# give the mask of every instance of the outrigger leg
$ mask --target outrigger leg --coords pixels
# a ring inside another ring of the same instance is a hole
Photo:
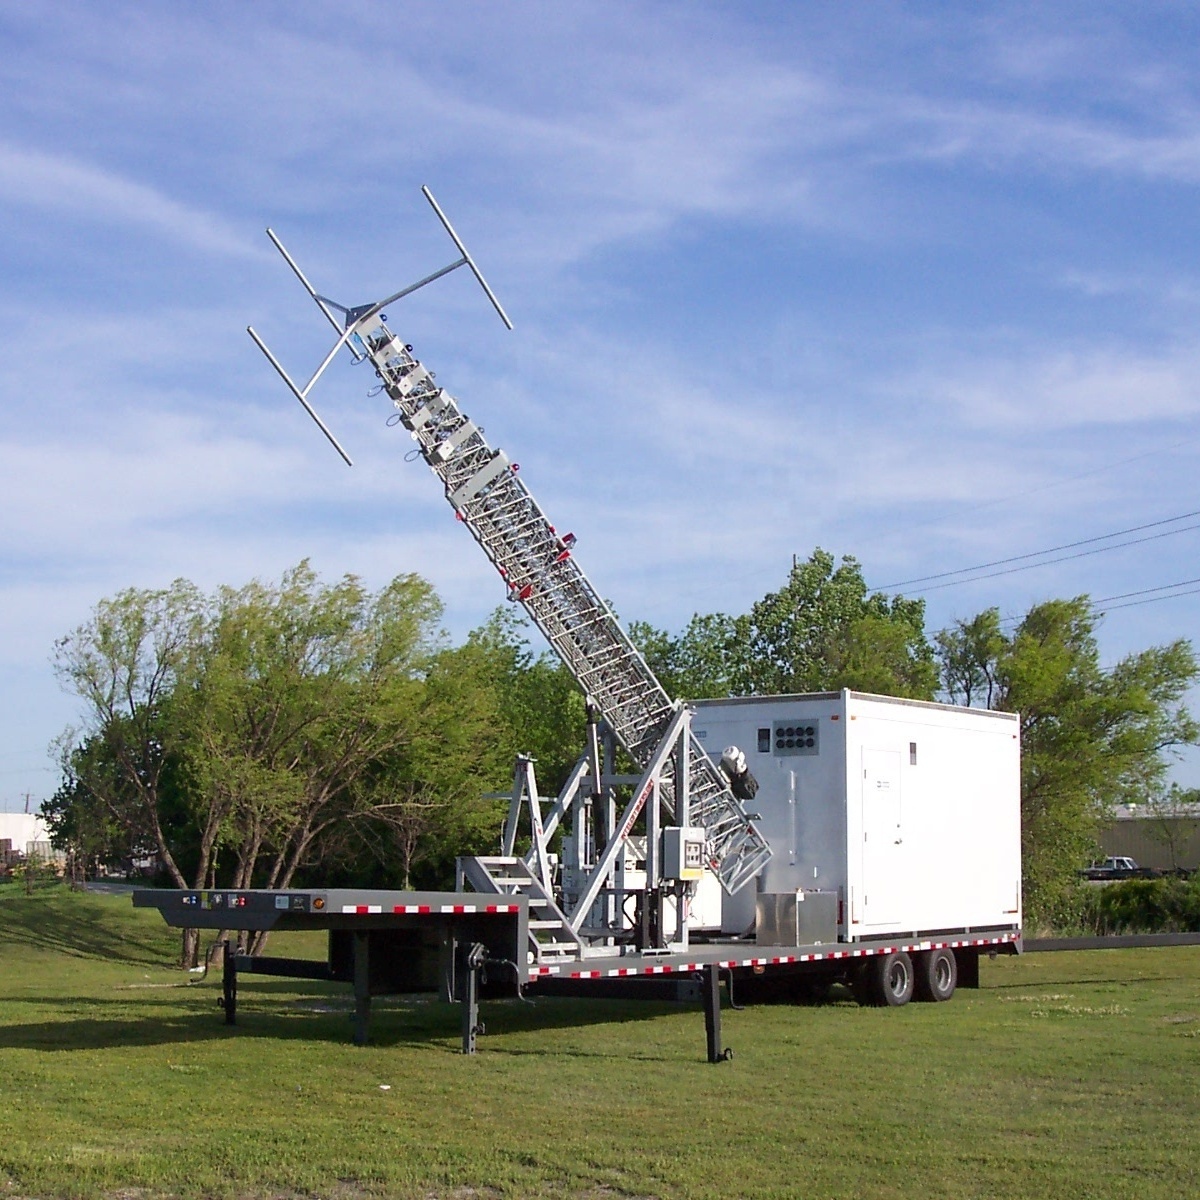
[[[714,1063],[732,1060],[732,1049],[721,1047],[720,967],[714,962],[705,968],[702,988],[704,998],[708,1061]]]

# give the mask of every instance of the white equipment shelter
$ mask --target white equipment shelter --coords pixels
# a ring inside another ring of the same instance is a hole
[[[751,806],[773,855],[756,882],[758,894],[811,893],[836,896],[839,940],[851,942],[868,937],[1021,925],[1020,786],[1019,719],[1011,714],[844,691],[836,693],[700,701],[695,707],[694,734],[711,753],[732,744],[743,748],[760,787]],[[722,932],[735,935],[755,926],[756,896],[746,889],[722,899]]]

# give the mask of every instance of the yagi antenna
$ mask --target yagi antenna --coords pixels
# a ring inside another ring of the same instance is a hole
[[[352,461],[340,443],[309,402],[308,395],[342,348],[346,347],[356,362],[363,359],[351,340],[359,327],[386,307],[463,266],[468,267],[507,328],[513,330],[511,321],[428,187],[422,186],[422,192],[461,255],[459,259],[384,299],[370,304],[347,307],[318,293],[274,231],[268,227],[267,234],[306,291],[340,336],[305,385],[298,387],[252,326],[247,327],[248,333],[290,390],[346,463],[352,466]],[[334,310],[342,316],[340,321]]]

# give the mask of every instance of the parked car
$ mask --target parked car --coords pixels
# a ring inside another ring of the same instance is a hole
[[[1094,862],[1080,873],[1084,879],[1096,881],[1107,881],[1140,878],[1158,878],[1162,873],[1152,868],[1141,867],[1129,856],[1109,856],[1102,860]]]

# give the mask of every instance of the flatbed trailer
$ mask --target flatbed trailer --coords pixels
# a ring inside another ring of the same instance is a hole
[[[355,1003],[354,1042],[368,1042],[372,996],[425,992],[462,1005],[462,1052],[474,1053],[479,1031],[479,998],[538,995],[667,998],[702,1002],[705,1011],[709,1061],[720,1061],[726,1053],[720,1042],[720,984],[725,982],[730,998],[811,994],[810,989],[840,981],[862,988],[868,975],[878,980],[874,1003],[905,1003],[915,986],[910,964],[906,978],[895,978],[896,964],[919,963],[950,953],[957,987],[978,987],[980,954],[1021,953],[1020,929],[965,930],[931,937],[865,939],[859,942],[774,946],[741,939],[718,939],[689,946],[685,952],[621,952],[547,965],[528,962],[529,899],[518,894],[503,900],[471,893],[382,891],[357,889],[195,891],[146,889],[133,892],[133,906],[157,909],[171,927],[254,932],[326,931],[329,939],[326,961],[239,954],[225,942],[222,1002],[226,1025],[236,1025],[239,975],[264,974],[351,984]],[[670,980],[670,991],[648,985]],[[949,999],[949,995],[927,994],[921,999]]]

